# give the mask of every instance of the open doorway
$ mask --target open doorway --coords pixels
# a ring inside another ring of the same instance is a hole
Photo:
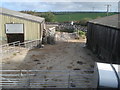
[[[24,42],[24,34],[7,34],[7,42],[9,43],[17,41]]]

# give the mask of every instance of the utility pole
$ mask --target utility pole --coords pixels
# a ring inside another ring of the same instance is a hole
[[[111,5],[110,4],[108,4],[104,6],[107,6],[107,17],[109,13],[109,9]]]
[[[92,7],[93,13],[95,8],[96,7]]]

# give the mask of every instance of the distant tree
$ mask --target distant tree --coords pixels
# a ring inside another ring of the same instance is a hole
[[[86,26],[88,21],[92,19],[90,18],[82,18],[84,19],[80,20],[79,24],[83,26]]]
[[[29,14],[34,15],[35,15],[36,11],[34,10],[35,11],[30,10],[26,10],[24,11],[20,11],[20,12]]]
[[[38,12],[34,11],[29,10],[31,11],[27,10],[24,10],[26,11],[20,11],[20,12],[29,14],[41,17],[44,17],[47,22],[54,22],[55,20],[55,15],[51,12],[42,12],[38,14]]]
[[[37,16],[44,17],[47,22],[54,22],[55,20],[55,15],[51,12],[43,12],[45,13],[41,13],[41,14]]]

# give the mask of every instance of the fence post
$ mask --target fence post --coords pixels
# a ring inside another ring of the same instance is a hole
[[[36,49],[37,47],[37,41],[39,40],[36,40],[35,45]]]
[[[20,43],[18,43],[19,51],[19,53],[21,48]]]
[[[13,46],[15,47],[15,42],[13,42]]]
[[[7,55],[9,52],[9,44],[5,45],[7,46]]]
[[[26,41],[24,44],[24,45],[26,49]]]
[[[32,41],[31,44],[31,49],[33,49],[33,45],[34,41]]]
[[[20,75],[19,83],[22,84],[23,84],[22,81],[22,71],[20,69],[20,72],[19,77]],[[21,86],[21,85],[20,84],[20,86]]]
[[[70,71],[68,71],[68,88],[70,88]]]
[[[28,82],[27,87],[28,89],[30,86],[30,79],[29,70],[27,70],[27,77],[28,79],[27,84]]]

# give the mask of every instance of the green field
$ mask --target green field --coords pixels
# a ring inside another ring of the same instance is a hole
[[[55,14],[55,20],[56,22],[60,22],[73,21],[80,21],[81,19],[88,18],[94,19],[99,17],[103,17],[106,16],[106,13],[92,13],[86,12],[84,13],[81,12],[77,13],[61,13]],[[113,15],[116,13],[109,13],[109,15]]]

